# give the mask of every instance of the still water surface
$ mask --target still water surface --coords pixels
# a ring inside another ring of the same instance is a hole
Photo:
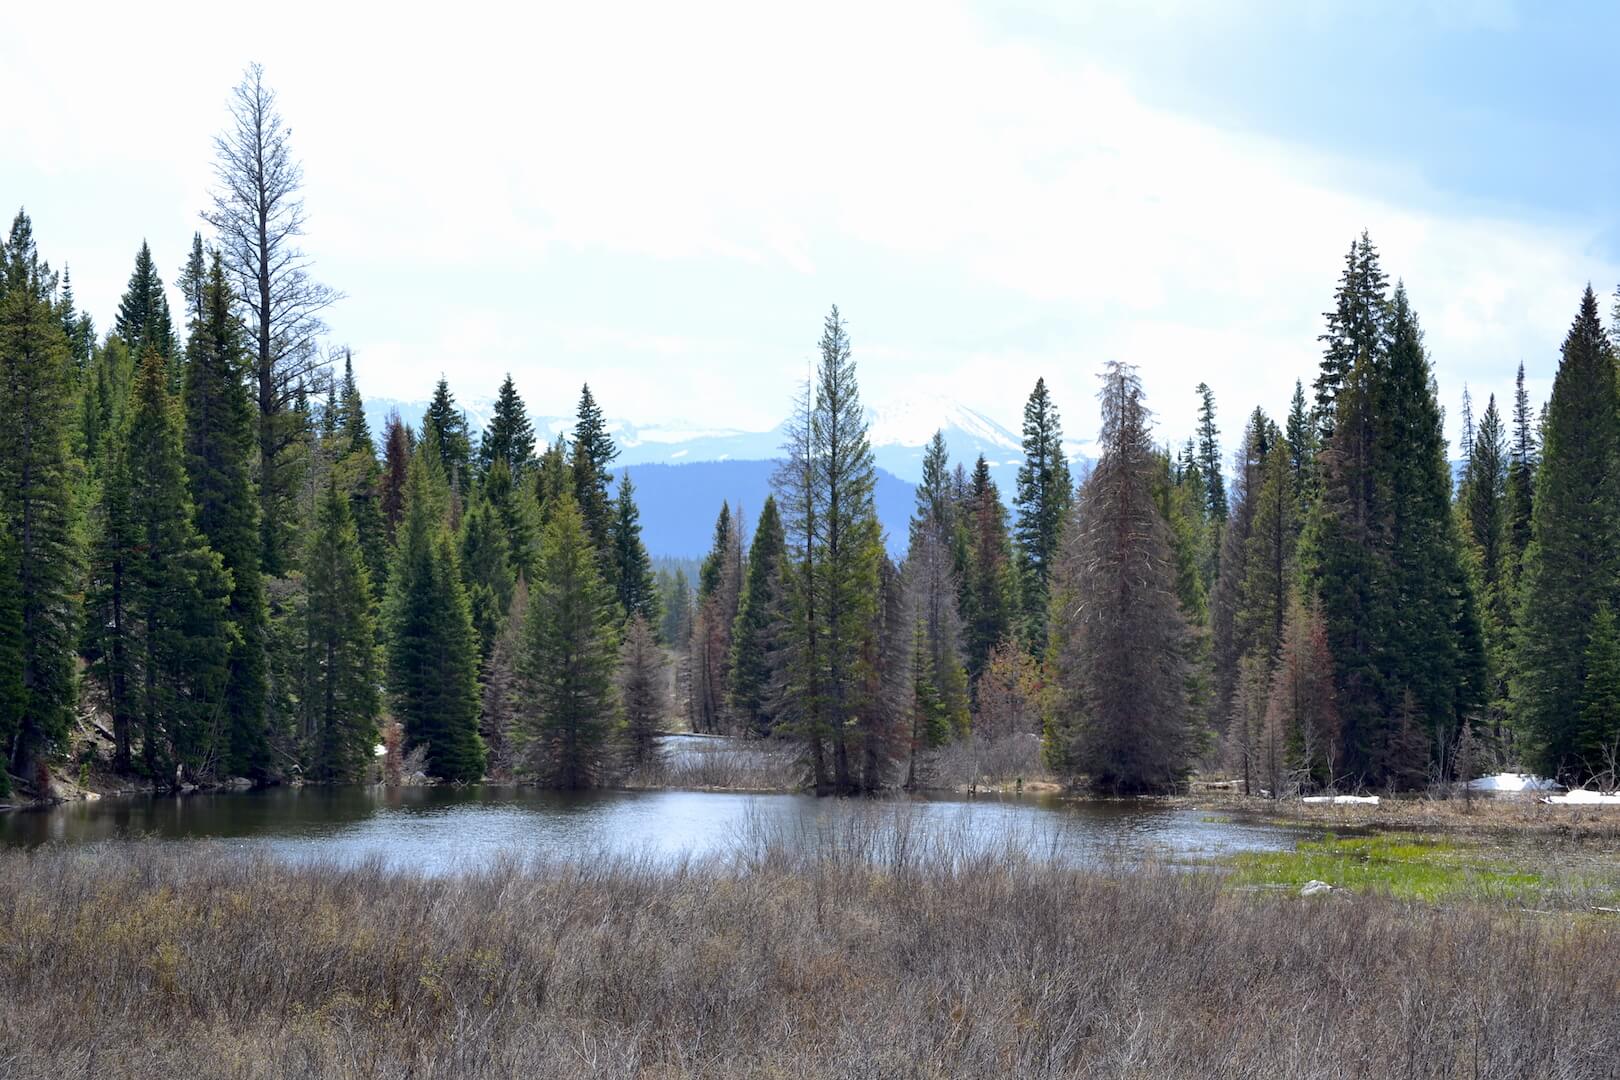
[[[679,791],[563,793],[490,786],[385,789],[358,787],[278,788],[249,792],[115,798],[0,814],[0,845],[33,846],[48,842],[76,844],[149,838],[166,843],[212,842],[234,849],[266,852],[280,857],[348,862],[375,857],[396,868],[441,873],[477,865],[504,855],[585,860],[617,855],[644,855],[663,860],[692,856],[726,856],[771,837],[793,845],[840,842],[874,824],[887,836],[902,832],[916,843],[948,842],[957,852],[1019,844],[1078,863],[1150,859],[1191,861],[1237,851],[1289,849],[1302,834],[1289,828],[1233,821],[1150,803],[1079,802],[1040,797],[874,801],[824,799],[792,794],[744,794]]]

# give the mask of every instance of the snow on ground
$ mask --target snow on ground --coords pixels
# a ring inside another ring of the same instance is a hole
[[[1529,774],[1506,772],[1478,778],[1468,784],[1470,789],[1476,791],[1505,793],[1531,791],[1556,791],[1561,787],[1554,781]]]
[[[1620,806],[1620,793],[1601,793],[1584,789],[1576,789],[1563,794],[1549,795],[1544,801],[1551,804],[1568,805],[1605,805]]]
[[[1376,796],[1333,795],[1331,796],[1310,796],[1302,798],[1302,803],[1315,804],[1352,804],[1379,805],[1380,797]]]

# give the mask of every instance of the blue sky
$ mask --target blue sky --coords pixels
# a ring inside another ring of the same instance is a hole
[[[1620,279],[1620,153],[1606,120],[1620,94],[1610,54],[1620,16],[1612,6],[1427,3],[950,3],[536,5],[521,14],[477,1],[389,19],[293,0],[267,32],[246,11],[183,3],[151,11],[103,8],[12,13],[17,30],[0,39],[0,93],[21,106],[0,111],[0,198],[28,206],[48,259],[71,264],[79,297],[105,328],[143,236],[172,281],[210,186],[210,136],[223,125],[226,95],[249,59],[264,63],[306,169],[310,249],[322,277],[349,296],[331,313],[332,342],[352,346],[363,390],[375,396],[421,399],[442,370],[462,397],[488,397],[508,369],[537,413],[567,413],[587,377],[609,413],[639,421],[765,429],[782,416],[831,302],[847,315],[868,399],[949,394],[1012,426],[1036,376],[1051,382],[1073,437],[1093,434],[1095,374],[1109,358],[1139,364],[1167,440],[1189,433],[1197,381],[1215,388],[1230,442],[1254,405],[1280,412],[1297,377],[1311,377],[1321,322],[1345,248],[1364,226],[1412,293],[1452,416],[1466,381],[1478,398],[1507,392],[1521,358],[1543,397],[1580,290],[1589,279],[1606,298]]]

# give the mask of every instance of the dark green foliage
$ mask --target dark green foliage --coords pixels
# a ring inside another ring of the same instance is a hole
[[[660,570],[662,620],[659,629],[659,638],[670,647],[683,647],[687,644],[691,629],[693,598],[689,580],[684,569],[678,567],[671,576]]]
[[[1620,768],[1620,630],[1612,608],[1604,601],[1594,614],[1584,660],[1585,674],[1580,701],[1578,726],[1574,742],[1574,752],[1585,774],[1602,778],[1612,785],[1620,776],[1617,772]]]
[[[627,470],[620,477],[609,536],[609,552],[612,569],[611,577],[620,607],[626,618],[639,615],[651,626],[656,626],[660,617],[659,598],[649,556],[642,541],[639,511],[634,500],[634,488]]]
[[[216,254],[201,284],[201,307],[191,322],[184,384],[185,464],[198,530],[231,575],[229,619],[237,637],[231,651],[224,720],[225,740],[223,767],[228,774],[262,779],[269,770],[266,718],[267,673],[265,663],[267,611],[259,567],[258,505],[250,475],[256,450],[253,406],[245,384],[246,358],[242,326],[233,311],[233,297]]]
[[[982,454],[977,461],[963,502],[956,512],[959,533],[957,573],[961,591],[959,609],[964,628],[965,665],[969,680],[976,681],[994,647],[1014,636],[1017,586],[1007,528],[1007,512]]]
[[[1589,764],[1582,760],[1579,717],[1571,704],[1580,700],[1586,680],[1586,656],[1599,608],[1620,606],[1620,398],[1616,391],[1615,356],[1599,322],[1595,295],[1588,287],[1564,344],[1545,424],[1533,515],[1533,538],[1525,555],[1519,615],[1514,705],[1518,719],[1534,743],[1537,763],[1548,774],[1583,779]]]
[[[53,275],[37,254],[28,217],[19,211],[4,247],[0,281],[0,438],[0,514],[14,535],[23,632],[22,676],[24,708],[16,736],[4,750],[19,773],[63,738],[76,693],[74,673],[79,556],[74,491],[78,473],[69,453],[70,400],[68,344],[51,302]]]
[[[462,516],[459,540],[460,567],[473,623],[479,634],[481,657],[487,661],[509,606],[515,581],[508,557],[505,533],[498,516],[485,498],[476,494]]]
[[[610,551],[610,534],[613,511],[607,491],[611,464],[618,456],[618,451],[607,429],[605,419],[588,386],[582,388],[572,443],[569,466],[572,476],[572,491],[593,547],[600,555]]]
[[[491,418],[479,443],[478,456],[481,475],[486,475],[496,460],[505,463],[514,484],[521,484],[534,463],[535,435],[523,401],[517,392],[509,373],[500,387]]]
[[[664,673],[668,661],[646,620],[638,613],[628,620],[620,656],[618,680],[624,715],[623,739],[627,766],[632,769],[651,762],[658,755],[656,737],[664,725],[669,709]]]
[[[65,266],[61,278],[60,300],[58,310],[75,375],[81,377],[88,368],[94,352],[95,340],[94,322],[89,314],[77,310],[69,271]]]
[[[1043,378],[1038,380],[1025,406],[1022,428],[1024,460],[1017,474],[1014,504],[1017,511],[1016,537],[1021,597],[1021,634],[1032,653],[1038,654],[1045,650],[1049,574],[1072,497],[1072,486],[1058,411],[1051,401]]]
[[[307,595],[304,700],[309,721],[307,753],[312,776],[327,781],[355,781],[365,777],[378,736],[379,693],[372,592],[358,534],[345,497],[334,479],[323,496],[303,562]]]
[[[749,732],[763,737],[772,733],[776,710],[772,687],[781,670],[787,617],[785,535],[774,497],[767,497],[756,525],[748,559],[746,585],[731,636],[730,681],[730,703],[739,723]]]
[[[186,261],[176,279],[176,286],[184,299],[184,320],[188,326],[193,323],[203,321],[206,309],[206,290],[208,281],[210,260],[200,233],[194,233],[193,242]]]
[[[385,453],[378,485],[379,510],[382,516],[388,544],[394,545],[398,526],[404,513],[409,464],[412,454],[410,434],[398,414],[390,413],[385,440]]]
[[[1324,343],[1324,353],[1315,387],[1315,410],[1319,443],[1325,447],[1331,438],[1336,424],[1338,394],[1349,380],[1351,370],[1361,357],[1378,357],[1385,351],[1387,274],[1380,267],[1377,252],[1364,230],[1358,241],[1352,243],[1335,296],[1335,310],[1326,313],[1327,329],[1318,339]]]
[[[508,558],[515,576],[526,580],[532,578],[537,557],[537,529],[535,506],[527,490],[515,484],[505,461],[498,458],[490,464],[481,487],[481,494],[494,511],[504,532]]]
[[[4,521],[0,519],[0,749],[14,745],[21,728],[26,702],[22,680],[24,649],[22,610],[16,539]],[[0,751],[0,798],[10,795],[9,756]]]
[[[466,415],[457,408],[446,379],[441,375],[421,424],[421,444],[435,456],[445,481],[452,493],[465,496],[471,477],[471,454],[470,437]]]
[[[565,494],[553,508],[542,535],[540,558],[526,631],[525,672],[532,694],[527,726],[531,768],[545,785],[563,789],[587,788],[603,783],[608,767],[608,751],[620,718],[615,676],[618,666],[618,610],[612,593],[600,576],[597,556],[572,497]]]
[[[1465,544],[1474,575],[1482,632],[1486,646],[1488,679],[1486,695],[1496,736],[1500,738],[1508,691],[1509,633],[1513,624],[1508,517],[1508,454],[1501,417],[1493,394],[1471,440],[1467,441],[1464,479],[1458,494]]]
[[[177,352],[177,340],[166,296],[148,245],[143,241],[114,322],[114,330],[126,343],[136,357],[144,357],[148,351],[155,351],[167,361],[172,360]]]
[[[1317,488],[1317,463],[1318,441],[1316,426],[1312,423],[1301,381],[1297,380],[1284,430],[1289,452],[1290,485],[1294,500],[1293,520],[1296,538],[1303,532]]]
[[[1215,420],[1215,402],[1213,392],[1207,384],[1200,382],[1196,389],[1200,399],[1197,427],[1196,461],[1205,486],[1204,511],[1206,519],[1223,524],[1228,516],[1228,505],[1224,481],[1222,455],[1219,439],[1220,432]]]
[[[731,509],[728,503],[723,503],[716,520],[711,547],[700,567],[698,598],[700,603],[716,593],[720,587],[732,542],[733,523]]]
[[[1536,472],[1541,462],[1538,435],[1525,386],[1524,367],[1522,361],[1517,370],[1512,437],[1508,470],[1506,518],[1507,540],[1507,573],[1513,595],[1517,595],[1525,553],[1531,541]]]
[[[178,408],[166,389],[169,376],[165,359],[154,350],[147,353],[137,378],[118,464],[127,476],[112,483],[127,485],[129,549],[123,555],[128,581],[128,653],[133,671],[132,709],[142,734],[143,763],[153,780],[195,779],[211,773],[214,759],[226,749],[218,727],[226,696],[229,663],[238,638],[229,615],[231,577],[219,555],[212,551],[194,525],[194,510],[187,487]]]
[[[560,499],[563,494],[574,492],[574,479],[564,438],[560,435],[541,455],[533,475],[533,501],[537,511],[539,524],[543,526],[549,515],[550,510]]]
[[[455,548],[440,513],[447,496],[434,489],[443,483],[432,474],[438,465],[417,454],[410,465],[404,517],[400,527],[386,613],[388,683],[394,713],[404,727],[406,750],[425,746],[429,774],[451,781],[476,781],[483,775],[484,755],[479,732],[479,641],[461,579]]]

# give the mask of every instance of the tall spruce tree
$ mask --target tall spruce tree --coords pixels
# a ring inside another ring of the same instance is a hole
[[[497,514],[480,492],[476,492],[462,516],[459,533],[459,563],[473,623],[479,635],[481,660],[488,661],[508,609],[516,579],[509,560],[504,529]]]
[[[139,674],[133,697],[142,735],[144,764],[154,780],[198,779],[211,773],[215,755],[226,748],[216,726],[227,691],[228,671],[236,634],[229,617],[231,575],[194,526],[195,512],[187,488],[179,409],[168,391],[168,362],[154,349],[148,351],[138,374],[122,443],[122,460],[128,476],[129,551],[124,556],[129,575],[130,655]]]
[[[410,434],[397,412],[390,413],[385,436],[385,450],[382,474],[379,480],[379,508],[383,518],[387,539],[390,546],[394,544],[398,527],[404,513],[409,464],[412,453]]]
[[[565,495],[553,509],[542,536],[541,552],[526,634],[525,672],[532,692],[532,710],[527,720],[531,768],[547,787],[578,789],[600,785],[607,775],[612,739],[619,722],[620,704],[615,684],[618,661],[617,626],[620,620],[614,596],[600,575],[598,558],[573,497]]]
[[[1596,297],[1588,286],[1563,347],[1542,438],[1542,460],[1536,483],[1531,542],[1525,554],[1519,613],[1514,708],[1533,745],[1536,763],[1546,774],[1584,780],[1589,770],[1581,752],[1580,717],[1571,704],[1580,700],[1587,675],[1587,652],[1599,608],[1620,606],[1620,397],[1616,390],[1615,355],[1599,321]]]
[[[924,743],[912,740],[912,766],[908,768],[907,784],[916,784],[915,752],[939,742],[937,723],[944,723],[944,736],[966,734],[972,714],[967,672],[963,662],[963,626],[959,606],[961,589],[954,560],[954,532],[960,513],[953,500],[947,456],[942,435],[937,431],[924,456],[923,479],[916,492],[916,506],[911,522],[903,582],[920,637],[913,642],[917,703],[912,731],[928,733]]]
[[[268,680],[265,655],[268,615],[259,566],[258,504],[251,479],[255,449],[253,405],[245,385],[246,357],[243,330],[233,308],[233,297],[219,257],[215,255],[201,285],[201,306],[190,327],[184,383],[185,465],[199,532],[232,576],[228,616],[235,633],[225,697],[223,764],[229,774],[264,779],[270,769],[266,711]]]
[[[327,781],[354,781],[365,777],[378,736],[379,693],[372,592],[358,534],[346,498],[333,478],[323,497],[303,562],[307,596],[304,695],[314,728],[306,753],[313,776]]]
[[[658,751],[656,740],[669,712],[669,704],[664,673],[668,661],[646,619],[640,613],[631,616],[626,626],[619,661],[618,686],[624,717],[623,742],[627,767],[634,769],[655,759]]]
[[[516,485],[505,460],[497,458],[490,464],[481,487],[482,496],[494,510],[504,531],[508,556],[514,575],[525,580],[532,579],[537,555],[538,526],[536,509],[529,489]]]
[[[1525,385],[1525,369],[1521,361],[1517,371],[1507,488],[1507,571],[1513,595],[1517,597],[1525,553],[1531,541],[1536,474],[1540,463],[1539,437]]]
[[[625,471],[619,478],[609,536],[609,549],[612,572],[611,576],[619,604],[626,618],[639,615],[651,626],[656,626],[659,619],[659,599],[650,559],[642,540],[639,510],[634,499],[634,489],[629,472]]]
[[[176,278],[176,285],[184,300],[184,320],[187,325],[204,320],[206,309],[206,290],[209,273],[210,259],[200,233],[194,233],[192,245],[185,262]]]
[[[610,476],[609,469],[619,452],[608,431],[605,419],[587,384],[583,387],[577,411],[569,464],[572,477],[572,491],[592,544],[599,556],[605,558],[610,548],[610,535],[613,512],[608,490]]]
[[[1072,483],[1063,446],[1060,418],[1043,378],[1039,378],[1025,405],[1022,430],[1024,459],[1018,470],[1014,503],[1017,510],[1016,538],[1019,560],[1021,603],[1021,635],[1032,652],[1038,654],[1045,650],[1050,565],[1057,548],[1072,496]]]
[[[449,497],[435,473],[438,464],[419,454],[410,463],[405,512],[399,532],[386,612],[388,684],[394,712],[404,727],[406,750],[424,746],[429,774],[450,781],[476,781],[483,775],[484,751],[478,732],[479,704],[479,641],[461,579],[456,551],[441,513]]]
[[[690,645],[692,717],[695,730],[717,734],[727,729],[730,723],[728,692],[732,631],[736,620],[744,582],[740,523],[724,502],[717,518],[711,550],[701,565],[696,613]]]
[[[1230,493],[1231,503],[1229,515],[1221,534],[1221,554],[1218,573],[1210,598],[1210,632],[1213,677],[1212,720],[1218,730],[1225,727],[1236,700],[1243,658],[1256,648],[1254,621],[1241,618],[1245,605],[1245,586],[1249,577],[1248,560],[1264,470],[1277,431],[1274,423],[1257,407],[1247,423]]]
[[[1326,313],[1327,327],[1319,339],[1324,344],[1324,352],[1315,386],[1315,412],[1319,443],[1325,446],[1332,437],[1337,417],[1336,400],[1359,357],[1378,357],[1385,351],[1387,275],[1381,268],[1375,247],[1365,229],[1359,239],[1352,243],[1335,295],[1334,311]]]
[[[143,241],[125,292],[120,302],[113,329],[126,342],[137,357],[143,357],[149,351],[156,351],[168,361],[174,360],[177,350],[177,340],[166,295],[148,244]]]
[[[535,445],[534,431],[524,403],[509,372],[500,386],[491,417],[479,443],[478,456],[481,476],[486,476],[496,460],[504,462],[514,482],[520,485],[534,463]]]
[[[50,301],[55,278],[36,250],[30,219],[19,211],[0,254],[0,418],[0,517],[8,523],[16,542],[16,573],[23,631],[22,680],[24,707],[13,738],[1,749],[15,770],[22,774],[39,754],[62,741],[76,694],[74,668],[79,556],[75,465],[68,450],[71,415],[70,362],[66,337]]]
[[[729,693],[731,707],[741,726],[750,733],[762,737],[772,734],[777,712],[774,687],[782,667],[783,634],[787,617],[785,587],[786,557],[785,536],[774,496],[767,497],[758,519],[748,557],[745,589],[731,636],[730,678]]]
[[[976,461],[964,502],[956,513],[960,538],[957,570],[960,590],[959,608],[965,631],[965,667],[970,680],[976,682],[987,663],[990,651],[1016,633],[1017,581],[1008,533],[1006,510],[982,453]]]
[[[1492,736],[1501,739],[1508,692],[1508,636],[1512,623],[1512,596],[1509,570],[1508,487],[1509,468],[1505,433],[1495,397],[1491,395],[1471,440],[1466,445],[1465,481],[1457,496],[1463,521],[1465,546],[1475,573],[1481,625],[1486,648],[1488,681],[1485,698],[1489,709]]]
[[[1296,540],[1303,533],[1317,489],[1317,460],[1318,446],[1316,426],[1312,421],[1301,381],[1297,379],[1283,433],[1289,449],[1289,464],[1291,487],[1294,503],[1293,520]]]
[[[1097,789],[1122,794],[1168,791],[1181,782],[1190,768],[1193,740],[1185,664],[1188,629],[1177,599],[1168,533],[1152,496],[1155,455],[1139,378],[1131,367],[1109,364],[1100,396],[1103,420],[1100,458],[1086,483],[1068,531],[1053,594],[1054,640],[1061,702],[1056,712],[1068,730],[1057,733],[1066,767],[1085,774]]]
[[[457,406],[446,379],[441,375],[421,424],[421,442],[434,448],[445,480],[454,496],[465,497],[471,478],[471,446],[466,415]]]

